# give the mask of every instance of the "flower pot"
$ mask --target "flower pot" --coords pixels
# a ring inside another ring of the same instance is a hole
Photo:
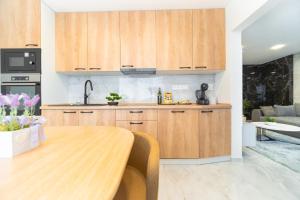
[[[119,102],[108,102],[108,105],[113,106],[117,106]]]
[[[41,142],[45,140],[45,137],[43,133],[43,127],[39,125],[33,125],[35,126],[14,131],[0,131],[0,158],[9,158],[20,154],[31,150],[39,146]]]

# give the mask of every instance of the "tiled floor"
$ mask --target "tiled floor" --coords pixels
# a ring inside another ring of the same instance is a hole
[[[285,167],[249,149],[245,149],[244,154],[244,159],[239,161],[224,162],[215,164],[197,165],[161,165],[160,173],[159,200],[245,200],[300,200],[300,173],[296,173]]]

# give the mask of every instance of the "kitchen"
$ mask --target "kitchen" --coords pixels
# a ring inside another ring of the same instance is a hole
[[[24,71],[17,69],[7,73],[9,77],[5,79],[4,67],[15,67],[20,62],[1,62],[1,94],[29,92],[25,90],[5,90],[7,84],[14,85],[22,83],[27,86],[33,83],[39,86],[32,95],[41,94],[41,115],[46,118],[45,128],[60,127],[112,126],[124,128],[132,132],[144,132],[154,137],[159,143],[161,163],[209,163],[219,161],[229,161],[231,156],[231,105],[217,93],[217,88],[220,83],[219,78],[226,71],[225,48],[225,8],[170,9],[103,11],[80,11],[74,12],[54,11],[45,3],[37,0],[21,1],[1,0],[0,26],[8,27],[14,23],[15,27],[0,32],[1,60],[14,60],[15,56],[6,55],[5,51],[12,49],[28,63],[32,66],[40,62],[40,70]],[[106,105],[114,99],[108,95],[116,97],[117,105]],[[5,16],[12,13],[17,17],[13,19]],[[34,54],[34,59],[26,60],[36,51],[42,51]],[[37,80],[31,78],[32,73],[38,76]],[[36,116],[40,114],[37,108]],[[36,9],[23,9],[29,7]],[[27,69],[24,63],[23,69]]]

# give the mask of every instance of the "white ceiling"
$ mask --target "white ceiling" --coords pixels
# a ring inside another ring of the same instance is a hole
[[[117,10],[141,10],[162,9],[178,9],[201,8],[221,8],[226,6],[228,0],[43,0],[47,5],[55,11],[58,12],[84,11],[94,11]]]
[[[255,22],[242,33],[243,55],[243,64],[262,64],[282,57],[300,52],[300,0],[285,0],[280,3],[270,11],[257,21]],[[270,47],[277,44],[286,44],[286,47],[275,51],[270,49]]]

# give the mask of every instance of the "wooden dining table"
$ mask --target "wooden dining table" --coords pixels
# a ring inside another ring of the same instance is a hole
[[[20,199],[29,200],[41,199],[45,200],[70,199],[87,199],[112,200],[117,191],[129,157],[134,140],[134,136],[130,131],[121,128],[97,126],[99,127],[45,127],[46,141],[37,148],[33,150],[9,159],[0,159],[0,200],[13,199]]]

